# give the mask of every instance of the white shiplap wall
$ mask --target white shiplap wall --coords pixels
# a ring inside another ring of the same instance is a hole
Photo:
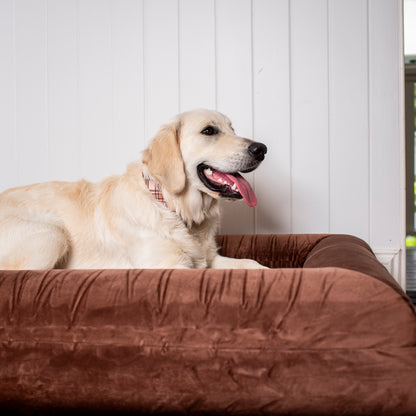
[[[259,170],[248,176],[257,193],[259,205],[253,210],[242,204],[224,204],[223,233],[293,233],[315,232],[350,233],[363,238],[387,260],[399,265],[404,246],[402,125],[401,2],[394,0],[0,0],[0,190],[22,184],[53,179],[72,180],[84,177],[95,180],[114,172],[121,172],[128,161],[135,159],[159,125],[178,112],[197,107],[217,108],[231,118],[238,133],[264,141],[269,147],[268,157]],[[395,274],[403,282],[404,270],[395,266]]]

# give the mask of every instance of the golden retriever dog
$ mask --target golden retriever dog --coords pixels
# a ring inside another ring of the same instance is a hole
[[[78,182],[49,182],[10,189],[0,195],[0,269],[103,268],[263,268],[255,260],[226,258],[218,254],[215,239],[219,223],[219,199],[243,199],[250,206],[255,206],[257,202],[252,188],[239,172],[250,172],[257,168],[268,150],[265,145],[236,135],[228,118],[218,112],[200,109],[178,115],[160,129],[142,154],[141,160],[131,163],[124,174],[110,177],[96,184],[82,180]]]

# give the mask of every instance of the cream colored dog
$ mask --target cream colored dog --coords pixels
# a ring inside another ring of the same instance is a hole
[[[218,198],[243,198],[250,207],[256,205],[256,198],[249,184],[238,172],[251,172],[261,163],[267,150],[264,144],[236,136],[228,118],[216,111],[196,110],[179,115],[161,128],[142,155],[142,160],[131,164],[123,175],[113,176],[95,184],[83,180],[78,182],[51,182],[15,188],[0,194],[0,269],[100,268],[263,268],[254,260],[225,258],[218,254],[215,238],[219,222]]]

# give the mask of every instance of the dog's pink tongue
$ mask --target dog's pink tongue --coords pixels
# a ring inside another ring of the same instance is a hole
[[[229,174],[225,174],[230,183],[236,183],[239,192],[243,197],[248,206],[253,207],[257,205],[257,199],[255,194],[249,183],[239,174],[237,173],[233,175]]]

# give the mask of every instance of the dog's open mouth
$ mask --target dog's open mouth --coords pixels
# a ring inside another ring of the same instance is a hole
[[[200,179],[207,188],[215,192],[218,192],[222,197],[227,198],[244,199],[248,206],[253,207],[257,205],[257,199],[253,190],[250,185],[238,172],[228,173],[219,171],[205,164],[200,164],[197,168],[198,175]]]

